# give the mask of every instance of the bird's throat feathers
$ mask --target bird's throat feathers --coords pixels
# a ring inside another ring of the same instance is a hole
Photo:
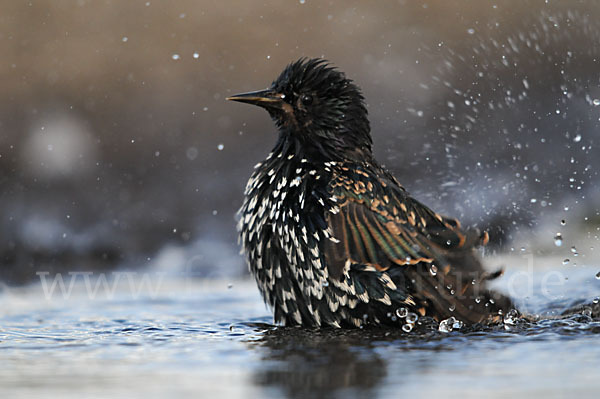
[[[306,126],[302,127],[292,124],[279,127],[279,136],[276,144],[272,152],[276,154],[293,155],[316,162],[351,160],[372,159],[372,142],[369,129],[368,120],[365,124],[355,124],[351,131],[344,132],[340,127],[331,129],[314,126]]]

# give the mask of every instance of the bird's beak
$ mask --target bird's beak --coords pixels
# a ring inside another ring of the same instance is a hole
[[[234,95],[226,98],[226,100],[242,102],[260,106],[264,108],[274,108],[281,109],[282,104],[285,96],[282,94],[278,93],[271,89],[264,90],[238,94]]]

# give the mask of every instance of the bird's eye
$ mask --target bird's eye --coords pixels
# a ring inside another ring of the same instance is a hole
[[[304,106],[311,105],[313,102],[313,98],[311,95],[305,94],[303,96],[302,94],[301,101]]]

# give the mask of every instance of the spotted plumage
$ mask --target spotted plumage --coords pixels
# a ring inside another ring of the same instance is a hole
[[[486,280],[496,276],[485,273],[473,249],[487,241],[487,236],[474,229],[462,229],[457,220],[441,216],[412,198],[391,174],[379,165],[372,155],[369,123],[363,97],[358,87],[341,72],[319,59],[302,59],[289,65],[267,90],[233,96],[228,99],[258,105],[268,110],[280,131],[275,147],[265,160],[257,165],[246,187],[244,202],[239,213],[240,240],[250,269],[267,304],[273,309],[275,321],[287,325],[348,327],[369,324],[394,324],[410,330],[418,317],[427,315],[439,321],[452,317],[461,322],[471,323],[491,321],[511,306],[509,299],[486,289]]]

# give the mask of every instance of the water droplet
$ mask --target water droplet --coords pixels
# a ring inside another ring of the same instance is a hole
[[[475,33],[475,29],[471,28],[469,28],[468,30],[467,28],[467,33],[471,35],[473,35]]]
[[[124,36],[123,38],[122,36],[122,42],[127,42],[128,41],[128,37]]]
[[[224,144],[218,144],[217,148],[220,152],[221,151],[224,149]]]
[[[413,327],[413,325],[411,324],[405,324],[402,326],[402,330],[407,333],[412,331]]]
[[[519,313],[516,309],[512,309],[503,317],[504,324],[515,325],[518,319],[519,315]]]
[[[459,329],[462,328],[463,324],[462,322],[458,320],[454,317],[450,317],[450,318],[444,320],[440,322],[438,329],[441,333],[442,332],[446,333],[451,332],[455,329]]]
[[[170,57],[174,60],[179,60],[180,58],[179,54],[174,54]]]
[[[476,297],[475,300],[475,302],[479,304],[481,301],[481,297]]]
[[[437,274],[437,267],[435,265],[431,265],[430,269],[430,273],[433,277],[434,276]]]
[[[442,332],[447,333],[452,331],[452,325],[448,323],[450,319],[453,319],[453,316],[452,318],[444,320],[441,321],[438,328],[438,331]]]
[[[218,212],[217,210],[213,210],[212,213],[213,216],[215,216],[219,213]]]
[[[230,282],[227,286],[228,290],[229,289],[233,288],[233,284],[231,283]]]
[[[324,287],[328,287],[329,286],[329,282],[326,280],[322,282],[322,286]]]
[[[198,151],[196,147],[189,147],[186,151],[186,157],[190,160],[195,160],[198,155]]]
[[[560,224],[564,226],[565,224],[566,226],[566,222],[563,218],[563,220],[561,220]]]
[[[408,310],[405,308],[403,307],[396,310],[396,315],[400,318],[405,318],[408,314]]]
[[[561,233],[556,233],[556,235],[554,237],[554,242],[557,247],[561,246],[563,241]]]
[[[408,313],[406,317],[406,322],[412,324],[414,324],[418,319],[418,315],[415,313],[411,313],[413,312],[409,313]]]
[[[199,53],[198,52],[194,52],[193,54],[193,58],[196,59],[200,58],[199,57]]]
[[[600,105],[600,99],[595,99],[591,102],[593,102],[593,105],[598,106]]]
[[[600,280],[600,270],[595,276],[596,279]]]
[[[579,134],[578,134],[574,137],[573,141],[576,142],[576,143],[581,141],[582,136]]]
[[[575,246],[572,246],[570,249],[571,252],[573,253],[577,253],[577,250]]]
[[[571,260],[567,258],[565,259],[564,259],[562,263],[563,265],[567,265],[570,261]]]
[[[269,60],[271,58],[270,54],[269,56],[268,54],[266,58]]]
[[[457,305],[453,304],[449,307],[449,311],[453,312],[456,308],[456,306]]]

